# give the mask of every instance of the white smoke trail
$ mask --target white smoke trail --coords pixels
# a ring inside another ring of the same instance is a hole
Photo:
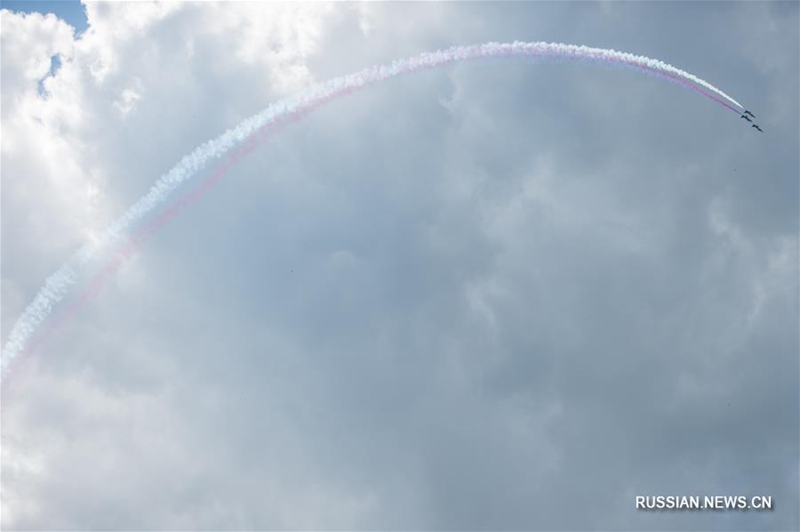
[[[741,104],[711,84],[689,73],[661,61],[618,51],[565,44],[537,42],[533,43],[515,42],[452,47],[445,50],[422,54],[417,57],[395,61],[389,65],[372,67],[316,85],[298,95],[279,101],[219,136],[197,147],[170,170],[159,178],[147,193],[131,207],[106,231],[99,243],[86,245],[73,255],[61,268],[48,278],[45,284],[15,324],[5,345],[0,363],[0,378],[12,360],[24,351],[31,337],[52,312],[55,305],[64,299],[86,269],[103,251],[120,242],[141,219],[166,200],[175,189],[201,171],[212,161],[221,157],[261,128],[282,117],[318,106],[320,102],[402,74],[441,66],[451,63],[478,59],[506,57],[562,57],[635,66],[692,82],[716,94],[741,108]]]

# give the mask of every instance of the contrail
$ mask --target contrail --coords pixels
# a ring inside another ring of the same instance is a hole
[[[399,75],[465,61],[509,57],[559,57],[633,67],[691,89],[735,112],[744,107],[718,88],[691,74],[659,60],[613,50],[556,43],[533,42],[515,42],[459,46],[440,51],[424,53],[412,58],[395,61],[391,64],[369,68],[316,85],[297,95],[278,101],[219,136],[198,146],[155,182],[148,192],[131,207],[105,232],[99,242],[85,245],[48,279],[15,324],[4,347],[0,365],[0,380],[13,359],[25,350],[31,338],[52,312],[54,307],[68,295],[79,279],[105,252],[125,242],[143,218],[168,199],[174,190],[206,168],[210,162],[220,158],[270,124],[301,116],[333,99]]]
[[[313,105],[291,114],[280,117],[264,126],[252,135],[244,142],[228,153],[223,161],[218,164],[214,172],[189,193],[180,197],[169,206],[138,229],[132,237],[126,240],[125,245],[112,254],[111,259],[91,277],[91,280],[78,296],[71,299],[64,309],[58,312],[54,318],[36,334],[35,340],[26,346],[12,362],[6,370],[3,379],[7,382],[10,375],[20,369],[20,362],[26,359],[24,355],[33,353],[47,342],[48,338],[72,318],[95,298],[104,284],[145,244],[154,237],[158,230],[167,225],[185,210],[196,203],[234,167],[244,157],[256,149],[266,138],[279,132],[286,126],[300,120],[330,100],[320,99]]]

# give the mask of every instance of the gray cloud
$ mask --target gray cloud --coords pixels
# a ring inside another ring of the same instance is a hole
[[[172,13],[123,15],[112,5],[89,9],[91,24],[108,35],[75,55],[55,77],[50,101],[3,115],[3,130],[27,132],[31,113],[53,113],[41,142],[73,148],[47,153],[68,154],[102,192],[89,220],[69,225],[81,203],[39,184],[58,180],[29,141],[3,150],[3,334],[45,277],[92,229],[121,211],[188,150],[287,93],[298,75],[320,80],[451,44],[522,39],[582,43],[655,56],[709,79],[745,103],[763,119],[765,135],[754,135],[736,118],[689,91],[632,72],[567,63],[518,61],[472,64],[400,78],[331,104],[267,142],[191,209],[158,234],[3,392],[2,527],[10,529],[690,529],[796,529],[798,525],[798,294],[797,279],[798,13],[796,4],[545,3],[525,4],[341,4],[321,13],[245,12],[246,5],[182,5]],[[635,494],[772,495],[773,512],[636,512]],[[33,239],[35,215],[47,201],[60,206],[44,218],[51,237]],[[127,87],[141,95],[127,115],[113,107]],[[103,59],[109,74],[99,83],[91,72]],[[3,99],[19,88],[4,83]],[[84,119],[67,121],[76,107]],[[18,181],[26,168],[32,185]]]

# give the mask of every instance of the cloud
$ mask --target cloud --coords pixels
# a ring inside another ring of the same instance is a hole
[[[2,526],[9,529],[263,529],[332,528],[507,529],[796,529],[797,523],[797,428],[797,112],[797,81],[796,7],[533,4],[334,4],[96,4],[87,4],[90,28],[78,38],[53,18],[2,13],[3,104],[2,185],[2,338],[48,274],[85,241],[102,230],[184,154],[282,96],[316,81],[452,44],[524,39],[606,46],[660,58],[710,79],[768,119],[768,134],[756,136],[698,95],[625,71],[550,62],[476,63],[399,79],[328,105],[271,139],[240,164],[213,192],[159,233],[3,390]],[[636,513],[635,494],[772,494],[774,512]],[[742,40],[738,29],[756,10],[753,40]],[[64,64],[37,92],[56,52]],[[682,42],[661,28],[687,21]],[[784,49],[788,68],[773,53]]]

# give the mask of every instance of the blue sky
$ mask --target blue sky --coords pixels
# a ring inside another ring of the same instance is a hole
[[[80,33],[77,4],[22,10],[3,2],[1,42],[2,147],[0,334],[3,340],[47,278],[83,244],[92,242],[188,152],[270,105],[317,82],[452,45],[500,41],[553,41],[617,49],[666,61],[718,85],[753,111],[765,134],[697,93],[636,71],[574,62],[520,60],[465,63],[400,77],[329,103],[270,137],[185,212],[154,234],[2,387],[1,526],[17,530],[417,529],[422,530],[797,530],[799,488],[798,227],[800,116],[798,4],[789,2],[403,3],[336,4],[88,3],[85,11],[92,30]],[[644,512],[634,510],[635,495],[772,495],[772,512]],[[194,183],[214,174],[210,166]]]
[[[52,13],[75,28],[77,33],[82,33],[88,26],[85,10],[83,4],[77,0],[46,1],[24,0],[0,0],[0,8],[9,10],[13,12],[22,12],[27,13],[36,12],[44,14]]]

